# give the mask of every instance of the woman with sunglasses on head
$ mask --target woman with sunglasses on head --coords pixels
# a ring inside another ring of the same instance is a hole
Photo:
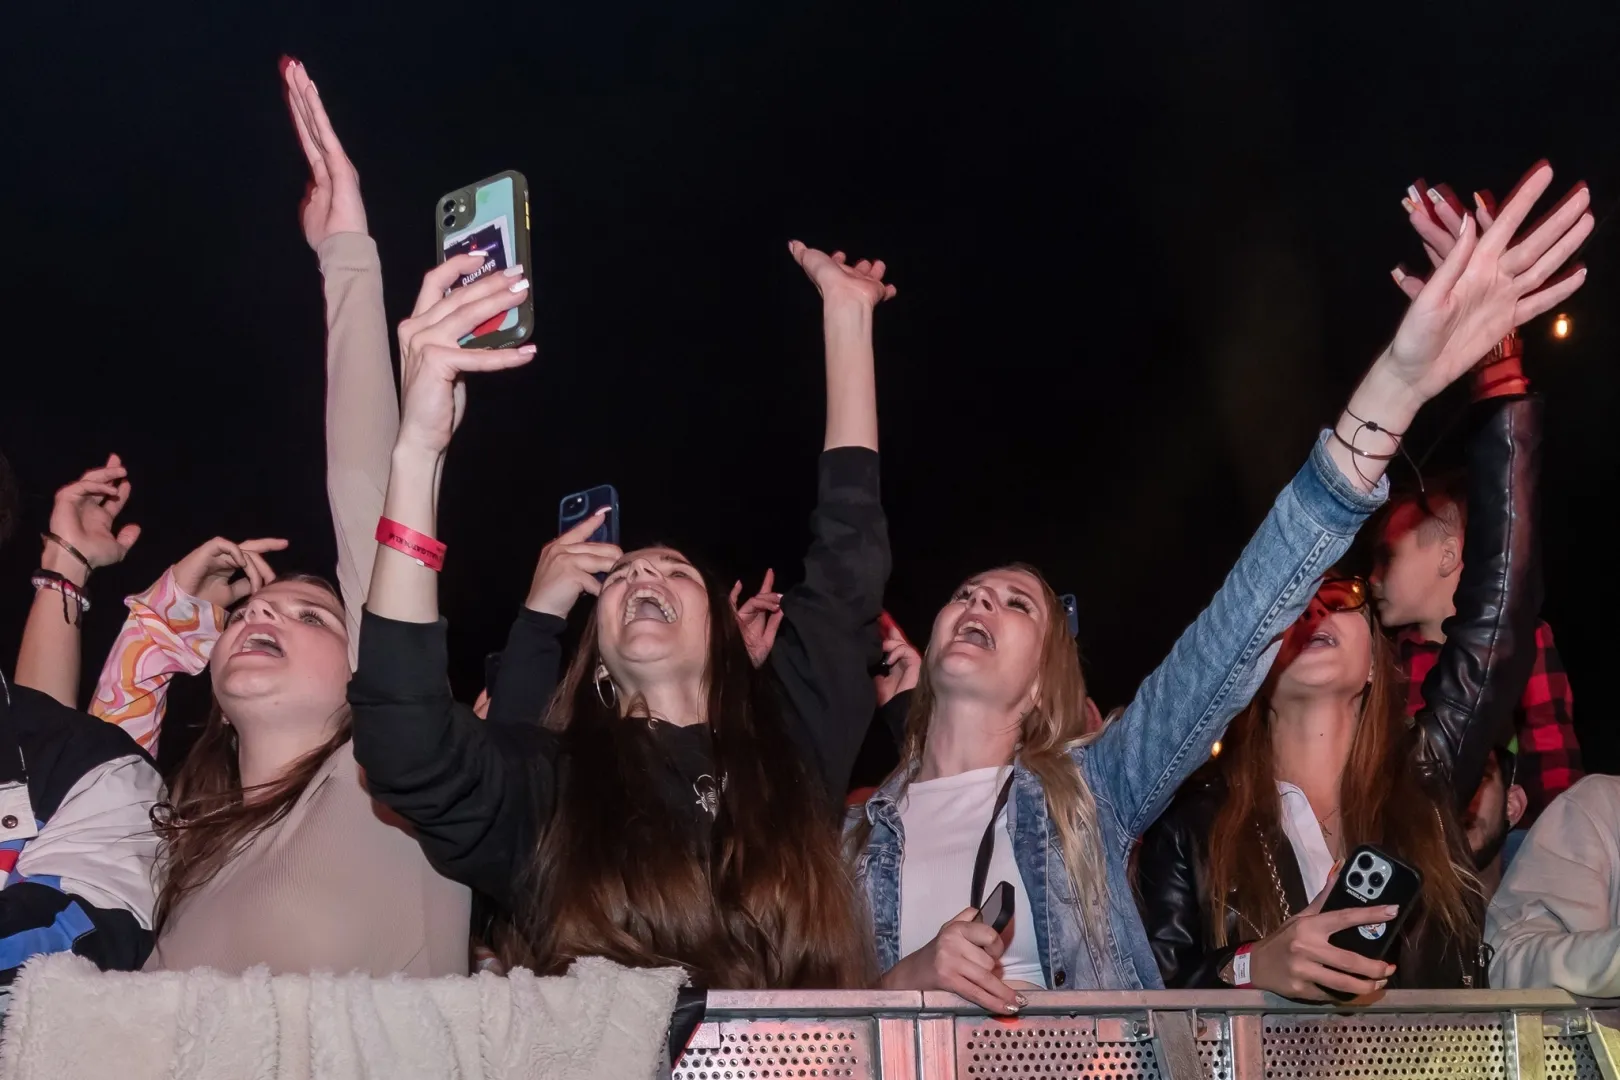
[[[775,645],[758,669],[722,579],[668,545],[629,551],[588,539],[601,520],[592,517],[545,547],[526,607],[554,642],[564,618],[585,593],[597,597],[593,614],[549,710],[522,709],[515,724],[496,717],[510,707],[508,668],[520,662],[554,666],[558,651],[504,654],[487,724],[453,705],[446,679],[446,646],[434,571],[385,543],[379,547],[351,695],[357,755],[375,795],[411,823],[433,862],[492,900],[501,917],[500,959],[544,973],[562,973],[577,956],[601,955],[627,966],[681,966],[702,986],[752,988],[867,986],[873,974],[856,891],[839,843],[839,803],[875,705],[869,665],[878,653],[877,623],[888,570],[887,532],[878,493],[877,418],[871,334],[875,307],[894,293],[881,263],[853,265],[794,242],[789,249],[822,295],[828,414],[804,582],[784,593]],[[433,536],[442,459],[459,419],[462,372],[526,362],[533,350],[486,353],[456,343],[487,314],[436,270],[426,278],[416,313],[400,327],[404,405],[385,511],[385,529]]]
[[[1425,707],[1409,721],[1404,682],[1393,647],[1380,626],[1364,579],[1331,574],[1284,636],[1283,648],[1263,688],[1230,725],[1220,755],[1185,789],[1144,840],[1136,871],[1143,916],[1166,985],[1173,987],[1253,986],[1297,999],[1370,994],[1382,989],[1485,986],[1486,963],[1480,949],[1483,907],[1465,830],[1458,822],[1484,775],[1491,749],[1511,736],[1512,713],[1532,661],[1541,590],[1535,529],[1542,410],[1513,358],[1493,364],[1489,355],[1475,371],[1473,428],[1466,447],[1470,505],[1464,564],[1446,644],[1423,688]],[[1362,844],[1374,844],[1422,873],[1421,897],[1383,961],[1330,945],[1333,933],[1394,919],[1393,907],[1322,912],[1338,864]],[[1584,220],[1584,198],[1554,213]]]
[[[1133,846],[1260,685],[1274,657],[1277,637],[1306,609],[1321,575],[1339,558],[1386,491],[1382,473],[1418,408],[1462,374],[1508,329],[1557,303],[1580,285],[1581,274],[1533,295],[1592,228],[1583,202],[1567,204],[1516,248],[1508,240],[1551,180],[1550,168],[1535,168],[1492,228],[1477,236],[1470,218],[1457,245],[1410,306],[1390,346],[1376,359],[1332,431],[1324,432],[1306,466],[1283,492],[1221,589],[1118,719],[1088,741],[1083,678],[1056,596],[1035,571],[1016,565],[970,578],[935,620],[898,770],[866,804],[849,837],[865,883],[885,988],[950,990],[991,1010],[1016,1010],[1019,986],[1071,989],[1127,989],[1159,986],[1159,970],[1128,882],[1125,866]],[[1013,921],[1000,935],[974,917],[988,890],[1004,879],[1016,888]]]

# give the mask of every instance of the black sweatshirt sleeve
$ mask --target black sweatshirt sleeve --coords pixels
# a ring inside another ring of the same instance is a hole
[[[533,611],[522,607],[511,627],[494,686],[488,688],[490,695],[488,721],[493,724],[537,724],[542,720],[557,685],[562,661],[561,638],[566,628],[566,620],[552,615]]]
[[[891,564],[887,525],[880,501],[878,453],[863,447],[842,447],[822,452],[819,463],[818,503],[811,517],[812,542],[805,558],[804,580],[783,595],[783,618],[768,664],[780,684],[790,731],[834,798],[841,799],[875,710],[876,698],[870,670],[881,654],[878,621]]]
[[[1474,407],[1478,415],[1466,449],[1468,501],[1462,568],[1454,600],[1455,614],[1442,625],[1447,639],[1422,688],[1424,704],[1416,719],[1422,738],[1420,755],[1425,767],[1449,784],[1458,810],[1467,806],[1483,775],[1489,751],[1512,738],[1514,714],[1537,656],[1536,633],[1543,592],[1536,521],[1540,472],[1542,400],[1532,397],[1489,398]]]
[[[398,623],[367,611],[363,615],[358,667],[349,685],[355,755],[373,796],[411,823],[427,857],[441,872],[485,894],[502,907],[509,907],[514,874],[530,858],[540,814],[550,812],[555,793],[555,738],[535,725],[522,740],[510,727],[498,735],[452,699],[447,676],[446,623]]]

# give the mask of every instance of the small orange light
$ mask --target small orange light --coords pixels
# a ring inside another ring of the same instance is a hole
[[[1572,331],[1572,321],[1568,315],[1560,313],[1555,319],[1552,325],[1552,332],[1554,337],[1561,340],[1569,337]]]
[[[1222,750],[1222,744],[1219,740],[1213,743],[1211,750],[1211,758],[1219,756]]]

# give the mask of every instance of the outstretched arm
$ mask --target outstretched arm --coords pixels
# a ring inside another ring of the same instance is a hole
[[[130,496],[131,487],[118,454],[110,454],[104,467],[92,469],[57,492],[50,519],[49,536],[42,545],[39,580],[19,651],[15,676],[17,684],[38,690],[70,708],[76,708],[81,664],[81,606],[77,597],[87,597],[87,586],[92,570],[120,562],[140,536],[140,526],[130,524],[114,530],[114,522]]]
[[[326,405],[327,489],[336,536],[338,580],[348,624],[351,667],[357,662],[360,619],[377,546],[372,536],[383,507],[392,447],[398,430],[398,409],[378,250],[369,235],[357,172],[342,149],[314,83],[299,61],[286,60],[282,67],[288,105],[311,172],[310,187],[300,210],[306,239],[318,255],[325,286],[327,337],[327,394]]]
[[[875,386],[871,337],[873,308],[896,293],[883,279],[883,261],[847,264],[841,251],[830,256],[794,241],[789,250],[822,295],[827,389],[827,423],[819,468],[817,505],[811,519],[812,540],[804,561],[804,580],[782,595],[779,633],[766,661],[782,688],[790,730],[823,781],[828,795],[841,799],[877,702],[869,669],[882,655],[877,624],[891,564],[886,524],[880,500]]]
[[[1110,725],[1084,756],[1093,786],[1117,816],[1124,836],[1137,837],[1157,817],[1176,788],[1208,756],[1211,743],[1253,695],[1276,656],[1276,639],[1305,608],[1322,573],[1346,550],[1356,531],[1383,495],[1382,476],[1416,410],[1467,371],[1515,326],[1555,306],[1584,282],[1584,270],[1547,284],[1593,227],[1581,186],[1523,240],[1511,244],[1514,233],[1551,182],[1551,169],[1544,164],[1534,167],[1485,233],[1477,236],[1472,216],[1462,221],[1455,245],[1413,301],[1390,344],[1375,361],[1331,431],[1324,434],[1311,461],[1281,496],[1216,596],[1145,683],[1118,724]]]

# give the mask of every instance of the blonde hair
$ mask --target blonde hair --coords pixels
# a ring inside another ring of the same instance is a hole
[[[1103,941],[1102,926],[1108,907],[1104,858],[1096,801],[1070,752],[1095,740],[1096,734],[1086,735],[1086,687],[1077,649],[1069,635],[1066,619],[1057,595],[1036,568],[1016,562],[998,569],[1026,574],[1038,582],[1046,612],[1038,672],[1039,700],[1021,720],[1016,759],[1040,780],[1052,824],[1058,836],[1072,891],[1080,906],[1082,927],[1094,944]],[[937,698],[925,662],[908,711],[900,761],[892,776],[903,776],[901,796],[921,760]],[[863,816],[849,833],[852,855],[863,851],[870,839],[871,821]]]

